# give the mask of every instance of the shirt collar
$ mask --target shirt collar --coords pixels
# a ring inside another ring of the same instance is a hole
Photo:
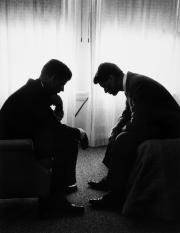
[[[123,77],[123,89],[126,94],[126,83],[127,79],[127,75],[126,73]]]
[[[44,84],[43,84],[42,80],[40,80],[42,88],[44,88]]]

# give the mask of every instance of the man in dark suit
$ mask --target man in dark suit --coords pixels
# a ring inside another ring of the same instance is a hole
[[[31,138],[33,140],[37,158],[42,165],[47,167],[52,166],[51,196],[46,200],[40,202],[43,210],[57,207],[57,201],[61,210],[68,212],[82,212],[83,207],[79,207],[69,203],[64,196],[68,186],[69,187],[68,192],[72,188],[73,190],[77,188],[76,183],[75,169],[78,151],[79,142],[83,149],[87,148],[88,144],[88,139],[85,132],[81,129],[70,127],[60,122],[63,116],[63,109],[61,97],[56,94],[64,90],[64,86],[71,78],[72,74],[69,68],[63,63],[57,60],[53,59],[44,65],[39,78],[35,80],[31,79],[23,86],[8,98],[5,102],[0,111],[0,138],[3,139]],[[50,106],[54,106],[54,109]]]
[[[103,208],[122,207],[126,197],[126,192],[128,179],[138,154],[136,153],[138,145],[147,139],[160,138],[158,139],[171,138],[176,138],[180,136],[180,108],[169,92],[160,84],[156,81],[148,77],[130,72],[125,75],[117,65],[110,63],[102,63],[99,67],[94,79],[94,83],[100,85],[104,90],[106,92],[115,96],[120,91],[124,91],[126,96],[126,107],[116,126],[112,130],[111,134],[103,162],[108,168],[108,175],[99,182],[90,181],[89,184],[91,188],[101,190],[109,190],[110,192],[102,198],[95,200],[90,200],[91,205],[95,208]]]

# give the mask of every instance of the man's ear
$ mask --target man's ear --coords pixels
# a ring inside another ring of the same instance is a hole
[[[51,76],[46,75],[46,78],[45,76],[43,82],[46,83],[51,83],[51,81],[54,81],[55,75],[51,75]]]
[[[56,77],[55,75],[51,75],[50,80],[54,81]]]
[[[115,77],[115,76],[111,74],[109,76],[109,80],[113,81],[114,83]]]

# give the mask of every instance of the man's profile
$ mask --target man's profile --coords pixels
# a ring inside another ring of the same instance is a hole
[[[40,206],[43,211],[53,211],[53,208],[58,208],[63,211],[76,212],[82,212],[83,208],[73,205],[66,200],[65,195],[67,189],[77,190],[75,170],[79,144],[85,149],[88,145],[88,139],[85,132],[81,129],[71,127],[60,122],[63,116],[63,106],[62,101],[58,93],[64,91],[64,87],[71,78],[72,76],[71,70],[62,62],[53,58],[45,64],[42,69],[39,78],[35,79],[29,79],[27,83],[10,96],[3,105],[0,111],[0,139],[12,139],[29,138],[33,140],[37,160],[43,164],[44,162],[48,163],[49,159],[53,158],[52,176],[50,196],[40,201],[41,205]],[[54,110],[50,107],[54,105]]]
[[[137,157],[137,149],[140,144],[146,140],[151,139],[155,139],[178,138],[180,135],[180,108],[175,100],[165,87],[153,79],[149,77],[131,72],[124,73],[116,64],[106,62],[101,64],[100,64],[94,78],[94,84],[98,84],[103,88],[105,92],[115,96],[119,92],[124,91],[126,98],[126,107],[111,133],[103,162],[108,167],[108,175],[99,182],[90,181],[89,184],[91,188],[99,190],[109,190],[108,194],[99,199],[90,200],[91,205],[96,209],[111,208],[122,209],[122,208],[127,196],[127,192],[128,180]]]

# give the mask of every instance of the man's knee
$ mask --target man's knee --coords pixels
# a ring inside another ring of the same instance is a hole
[[[143,138],[138,137],[138,135],[134,133],[128,132],[122,132],[117,136],[113,145],[113,153],[120,154],[123,156],[123,154],[126,155],[130,153],[135,152],[139,144],[141,143],[142,139]]]
[[[114,143],[116,144],[120,144],[118,143],[123,144],[125,143],[126,145],[127,142],[135,140],[137,138],[136,135],[136,134],[128,132],[123,132],[119,134],[118,134],[116,138],[115,139]]]

